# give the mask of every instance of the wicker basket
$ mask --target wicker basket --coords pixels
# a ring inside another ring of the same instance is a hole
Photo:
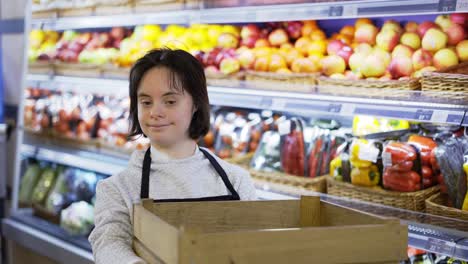
[[[322,76],[318,78],[318,84],[317,88],[318,92],[323,93],[338,95],[363,96],[377,96],[405,98],[411,97],[414,94],[410,91],[420,90],[420,83],[418,79],[398,80],[390,80],[386,81],[376,80],[359,80],[337,79]]]
[[[426,212],[430,214],[451,218],[454,218],[461,221],[453,221],[448,219],[440,218],[436,218],[432,220],[433,224],[444,226],[449,228],[453,228],[458,229],[464,231],[468,231],[468,211],[463,211],[459,209],[454,208],[445,206],[447,203],[447,196],[440,193],[437,193],[432,196],[426,200]]]
[[[309,178],[296,176],[280,172],[268,172],[260,171],[249,168],[249,164],[254,154],[255,153],[249,153],[249,154],[233,158],[227,159],[228,162],[236,164],[249,170],[252,177],[258,184],[269,184],[269,187],[278,191],[295,195],[299,194],[301,190],[313,191],[317,192],[326,193],[326,177],[322,176],[314,178]]]
[[[124,14],[129,14],[133,12],[135,4],[134,5],[134,0],[117,0],[119,1],[99,0],[101,1],[97,1],[96,6],[94,10],[95,15],[103,15]]]
[[[196,7],[198,2],[191,0],[135,0],[135,12],[139,13],[143,13],[163,11],[190,9]]]
[[[207,84],[213,86],[221,86],[236,87],[240,87],[243,81],[245,76],[245,72],[238,72],[234,74],[228,75],[227,75],[220,73],[214,73],[206,71],[205,72],[207,80]]]
[[[129,79],[130,70],[130,67],[125,67],[127,68],[121,67],[120,67],[110,64],[106,64],[101,66],[102,74],[103,77],[106,78]]]
[[[58,75],[74,76],[85,77],[100,77],[101,75],[101,71],[100,66],[91,64],[73,63],[55,62],[54,65],[55,73]]]
[[[424,94],[432,97],[436,97],[454,99],[459,99],[463,100],[468,101],[468,62],[465,62],[458,65],[450,67],[442,71],[436,72],[425,72],[421,80],[422,88]]]
[[[53,64],[48,61],[37,61],[29,63],[28,68],[29,73],[38,74],[52,74],[54,73],[54,69]]]
[[[267,72],[247,71],[246,74],[247,87],[258,89],[263,89],[284,91],[303,92],[310,92],[314,91],[317,77],[319,75],[314,73],[309,74],[305,73],[299,73],[283,74],[279,73]]]
[[[349,183],[337,181],[328,176],[327,179],[327,190],[328,194],[337,196],[350,198],[375,203],[381,204],[414,211],[424,212],[425,208],[425,200],[439,191],[439,187],[435,186],[427,189],[415,192],[397,192],[385,190],[378,187],[374,188],[356,186]]]

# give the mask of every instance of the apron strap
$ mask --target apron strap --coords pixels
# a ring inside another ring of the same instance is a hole
[[[149,147],[145,153],[143,163],[141,183],[140,198],[143,199],[149,199],[149,183],[150,179],[151,157],[151,153]],[[240,196],[236,191],[229,180],[227,174],[221,166],[212,155],[211,155],[205,150],[199,147],[199,149],[209,161],[216,171],[219,174],[225,185],[231,194],[233,200],[240,200]]]
[[[229,179],[225,171],[216,160],[213,156],[209,154],[209,152],[201,148],[198,149],[205,155],[205,156],[210,162],[213,167],[214,167],[216,171],[221,177],[225,185],[230,192],[234,200],[240,200],[240,196],[239,195],[234,188],[229,180]]]
[[[149,198],[149,182],[150,176],[151,158],[151,154],[150,149],[149,147],[145,153],[145,154],[143,162],[142,174],[141,185],[140,197],[141,199],[145,199]]]

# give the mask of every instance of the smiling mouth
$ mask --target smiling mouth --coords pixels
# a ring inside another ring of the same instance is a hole
[[[167,127],[171,124],[162,124],[160,125],[148,125],[149,128],[154,129],[158,129]]]

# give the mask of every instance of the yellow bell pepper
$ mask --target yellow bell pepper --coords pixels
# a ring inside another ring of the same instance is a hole
[[[465,198],[462,206],[462,210],[467,211],[468,211],[468,191],[465,195]],[[467,176],[467,183],[468,181],[468,162],[463,164],[463,169],[465,173],[466,178]]]
[[[357,185],[364,186],[368,187],[377,186],[379,182],[381,176],[377,166],[373,165],[369,167],[353,167],[351,171],[351,180],[352,184]]]
[[[335,158],[330,162],[330,171],[329,169],[330,176],[334,177],[335,179],[339,181],[343,181],[342,168],[342,160],[340,156],[339,156]]]
[[[362,168],[369,167],[373,164],[371,163],[373,162],[364,160],[359,159],[359,154],[361,146],[369,144],[367,140],[363,139],[358,139],[352,142],[350,153],[350,161],[352,166]]]

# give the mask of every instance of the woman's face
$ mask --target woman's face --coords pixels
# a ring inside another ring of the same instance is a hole
[[[170,71],[164,67],[157,67],[149,70],[145,73],[138,88],[137,98],[138,106],[138,118],[140,126],[143,132],[150,140],[153,145],[159,146],[167,148],[181,141],[190,139],[188,132],[194,111],[193,101],[191,95],[181,89],[176,91],[171,85],[171,78]]]

